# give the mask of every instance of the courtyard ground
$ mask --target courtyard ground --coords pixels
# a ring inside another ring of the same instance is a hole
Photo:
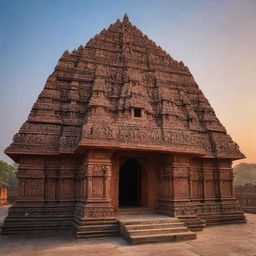
[[[256,255],[256,214],[245,214],[248,220],[248,224],[239,224],[219,226],[209,227],[205,228],[202,232],[197,232],[197,239],[184,242],[148,244],[144,245],[131,246],[119,237],[75,240],[71,233],[28,235],[23,236],[19,235],[4,236],[0,234],[0,255],[9,256],[81,256],[199,256],[251,256]],[[0,207],[0,226],[7,214],[8,206]]]

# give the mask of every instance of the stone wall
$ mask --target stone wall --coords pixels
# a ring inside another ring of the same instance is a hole
[[[12,203],[17,199],[18,195],[18,188],[14,187],[16,188],[8,188],[7,191],[8,196],[7,199],[8,203]]]
[[[247,183],[249,184],[241,185],[236,185],[235,188],[235,192],[237,199],[238,199],[242,209],[246,212],[252,213],[256,213],[256,183]]]

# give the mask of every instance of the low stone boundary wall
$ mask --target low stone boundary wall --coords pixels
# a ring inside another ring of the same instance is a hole
[[[236,196],[236,197],[238,200],[243,211],[250,213],[256,213],[256,183],[248,183],[250,184],[240,185],[236,185],[234,188]]]

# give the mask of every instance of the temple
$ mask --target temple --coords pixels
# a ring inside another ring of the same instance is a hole
[[[117,216],[124,208],[145,209],[188,222],[194,219],[207,225],[245,222],[246,220],[234,195],[233,184],[232,161],[244,158],[237,145],[227,133],[187,67],[181,62],[175,60],[133,25],[125,14],[122,21],[118,20],[107,29],[103,30],[88,42],[85,46],[81,46],[71,52],[65,51],[52,74],[48,78],[44,87],[32,109],[27,121],[23,124],[5,153],[19,164],[18,178],[19,182],[18,198],[11,208],[2,228],[4,234],[65,230],[73,230],[75,234],[84,234],[84,237],[114,234],[119,231]]]

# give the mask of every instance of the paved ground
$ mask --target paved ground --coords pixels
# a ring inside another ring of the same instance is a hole
[[[209,227],[198,233],[198,238],[187,242],[165,243],[152,244],[132,246],[129,245],[119,237],[94,239],[87,239],[77,240],[73,238],[71,234],[40,235],[26,236],[6,236],[0,235],[0,255],[9,256],[80,256],[199,256],[250,256],[256,255],[256,214],[247,214],[248,224],[241,224]],[[7,207],[0,207],[0,224],[7,212]]]

